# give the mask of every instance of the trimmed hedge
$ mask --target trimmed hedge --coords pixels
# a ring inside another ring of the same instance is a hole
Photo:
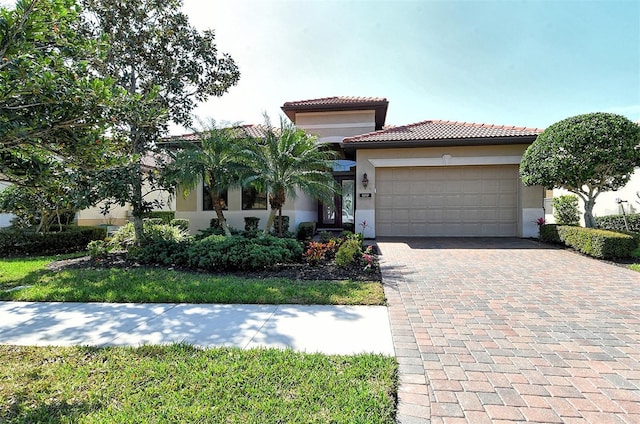
[[[552,224],[542,225],[540,231],[540,237],[542,241],[549,242],[562,243],[592,257],[604,259],[630,257],[632,252],[637,246],[636,240],[631,235],[623,234],[619,232],[573,226],[564,226]]]
[[[595,221],[598,227],[598,228],[607,230],[620,231],[627,231],[623,215],[607,215],[609,216],[595,217]],[[629,231],[634,232],[640,232],[640,214],[629,214],[625,216],[629,227]]]
[[[0,231],[0,255],[7,256],[39,255],[44,254],[55,254],[82,251],[86,249],[89,242],[96,240],[103,240],[106,236],[106,229],[99,227],[86,227],[66,226],[62,232],[57,232],[37,233],[30,231],[11,229],[5,229]]]

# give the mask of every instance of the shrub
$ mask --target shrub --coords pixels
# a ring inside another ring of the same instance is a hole
[[[164,220],[161,218],[144,218],[143,221],[146,224],[160,225],[164,224]]]
[[[171,220],[175,219],[175,212],[173,211],[152,211],[148,214],[147,218],[158,218],[162,220],[161,224],[170,224]]]
[[[632,252],[637,246],[636,241],[631,236],[611,231],[571,226],[558,226],[558,233],[561,240],[568,246],[572,247],[581,252],[590,256],[598,258],[617,258],[630,257]]]
[[[544,224],[539,226],[540,234],[540,240],[544,242],[555,243],[562,243],[562,242],[558,233],[558,224]]]
[[[107,256],[109,252],[109,247],[107,243],[103,240],[94,240],[89,242],[87,246],[87,250],[89,254],[92,259],[103,258]]]
[[[316,224],[315,222],[301,222],[299,225],[297,234],[296,238],[299,240],[308,240],[312,239],[314,234],[315,234]]]
[[[164,224],[155,224],[148,220],[143,221],[143,239],[139,242],[143,245],[165,240],[181,241],[189,237],[185,231],[175,226]],[[119,228],[113,236],[109,244],[112,249],[117,250],[129,250],[135,243],[135,231],[133,223],[130,222]]]
[[[296,240],[271,236],[249,237],[245,235],[238,235],[227,237],[220,235],[212,235],[194,243],[189,249],[189,265],[208,270],[219,271],[242,270],[254,270],[272,267],[278,264],[294,262],[298,260],[302,253],[302,248]]]
[[[351,264],[355,261],[356,257],[362,255],[361,243],[357,239],[353,238],[347,238],[341,245],[337,252],[335,257],[335,261],[338,266],[345,267]]]
[[[180,229],[185,232],[189,230],[190,223],[189,219],[172,219],[169,224]]]
[[[339,244],[337,241],[333,239],[326,243],[318,242],[310,242],[307,249],[303,255],[305,259],[308,263],[312,265],[316,265],[322,261],[330,259],[334,256]]]
[[[260,218],[258,217],[245,217],[244,219],[245,225],[244,227],[245,231],[253,231],[258,229]]]
[[[61,232],[36,233],[29,230],[5,229],[0,231],[0,255],[6,256],[13,255],[31,255],[67,253],[85,250],[89,242],[96,240],[103,240],[106,236],[106,229],[98,227],[87,227],[65,226]]]
[[[552,199],[553,213],[556,223],[560,225],[579,225],[579,220],[578,197],[574,195],[562,195]]]
[[[164,240],[157,240],[152,243],[147,244],[140,247],[130,248],[129,253],[130,257],[142,263],[149,263],[178,266],[187,265],[189,261],[188,251],[191,245],[190,239],[185,239],[178,241],[170,239]]]
[[[595,217],[596,225],[601,229],[619,231],[627,231],[627,227],[625,225],[625,218],[631,232],[640,232],[640,214],[629,214],[625,216],[621,215],[611,215],[600,217]]]

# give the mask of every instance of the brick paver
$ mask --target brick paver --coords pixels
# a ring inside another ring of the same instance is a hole
[[[433,239],[379,240],[383,280],[388,303],[400,380],[397,418],[399,423],[564,422],[600,423],[605,422],[640,423],[640,273],[528,240],[512,239]]]

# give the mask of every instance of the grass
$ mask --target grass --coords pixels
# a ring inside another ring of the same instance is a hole
[[[54,272],[46,269],[46,264],[52,261],[52,256],[16,259],[0,259],[0,300],[27,301],[108,302],[122,303],[126,302],[141,303],[228,303],[255,304],[330,304],[353,305],[383,305],[385,301],[381,284],[377,282],[329,281],[295,281],[279,278],[260,279],[190,273],[157,269],[70,269]],[[16,291],[6,291],[15,286],[30,286]]]
[[[397,365],[394,358],[381,355],[331,356],[273,349],[240,350],[231,348],[199,349],[182,344],[167,346],[145,346],[137,348],[37,347],[0,346],[0,422],[13,423],[114,423],[169,422],[317,423],[340,422],[394,423],[395,395],[397,387]]]

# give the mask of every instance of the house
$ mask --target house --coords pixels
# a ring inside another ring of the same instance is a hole
[[[76,219],[77,225],[84,226],[100,225],[121,226],[129,222],[132,214],[132,206],[128,203],[121,206],[116,204],[111,206],[107,214],[102,214],[102,207],[105,202],[101,202],[95,206],[82,210],[76,213]],[[175,196],[171,192],[163,190],[152,190],[149,183],[145,180],[143,183],[143,197],[154,204],[154,211],[175,211]],[[158,164],[155,155],[150,153],[142,157],[141,164],[144,172],[150,172],[158,168]]]
[[[343,189],[333,203],[325,205],[300,194],[294,199],[288,199],[282,213],[290,217],[291,229],[295,229],[300,222],[315,221],[318,228],[333,229],[348,228],[364,232],[366,237],[463,236],[529,237],[538,235],[537,219],[546,215],[543,208],[545,192],[541,186],[526,187],[521,183],[518,172],[520,160],[527,147],[534,141],[541,129],[435,120],[429,120],[398,127],[384,127],[389,102],[385,98],[369,97],[331,97],[284,103],[282,110],[296,126],[318,137],[319,142],[326,143],[339,152],[341,157],[336,163],[332,174]],[[242,228],[244,216],[257,216],[265,223],[268,212],[266,198],[246,189],[228,190],[226,217],[231,226]],[[176,200],[176,217],[190,219],[192,231],[207,227],[215,214],[207,203],[206,187],[201,186],[186,198],[178,194]]]

